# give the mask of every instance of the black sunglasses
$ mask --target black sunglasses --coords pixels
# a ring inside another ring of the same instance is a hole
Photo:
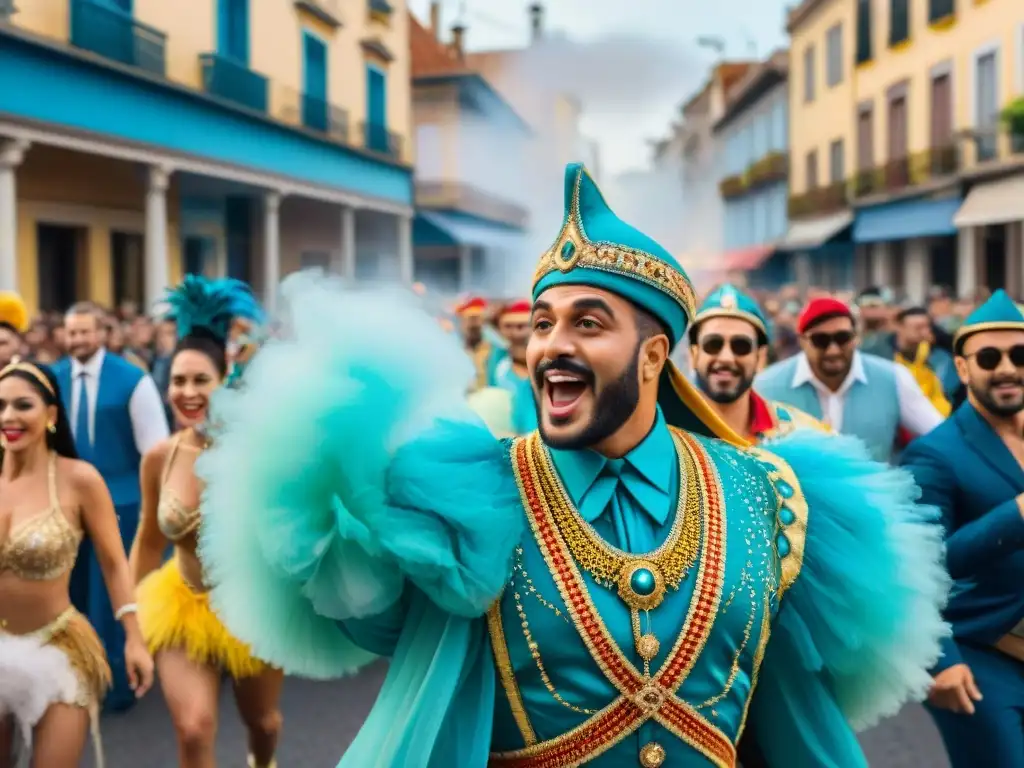
[[[827,350],[832,344],[836,344],[840,348],[846,347],[856,337],[853,331],[839,331],[834,333],[819,332],[811,333],[808,337],[812,345],[816,348],[823,351]]]
[[[750,355],[755,347],[755,343],[751,338],[744,336],[732,336],[727,339],[720,334],[710,334],[702,339],[700,343],[701,348],[706,354],[714,356],[720,354],[727,343],[733,355],[738,358]]]
[[[1024,345],[1017,345],[1005,350],[994,347],[985,347],[965,357],[974,357],[979,367],[985,371],[994,371],[1001,363],[1005,354],[1009,358],[1014,367],[1020,368],[1024,367]]]

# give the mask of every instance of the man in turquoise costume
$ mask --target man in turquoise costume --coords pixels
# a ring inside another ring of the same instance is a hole
[[[368,653],[390,657],[388,676],[373,710],[341,762],[341,766],[623,766],[732,767],[748,715],[768,764],[777,768],[865,767],[854,732],[927,692],[946,627],[940,613],[947,589],[939,532],[906,473],[871,461],[858,441],[803,429],[755,448],[732,432],[667,359],[696,313],[693,289],[681,267],[662,247],[615,216],[581,165],[566,170],[564,225],[536,269],[527,364],[540,407],[538,432],[499,442],[465,407],[466,356],[403,299],[337,293],[340,288],[300,275],[283,286],[292,338],[268,343],[254,358],[241,391],[227,393],[225,429],[201,461],[209,516],[200,545],[216,608],[230,629],[262,657],[295,674],[330,678],[366,662]],[[372,341],[330,331],[387,316]],[[292,408],[286,417],[269,405],[286,397]]]
[[[910,444],[901,459],[922,489],[923,501],[941,509],[946,536],[948,569],[956,584],[946,614],[954,634],[944,645],[928,707],[944,739],[953,768],[979,767],[1024,768],[1024,609],[1024,405],[1024,315],[1002,289],[966,318],[954,337],[955,365],[967,392],[967,399],[941,426]]]
[[[753,442],[776,437],[798,427],[812,427],[827,431],[824,424],[794,407],[763,398],[752,388],[756,375],[765,365],[770,342],[768,325],[761,309],[753,298],[731,284],[725,284],[716,289],[704,299],[688,332],[691,349],[690,357],[694,369],[697,386],[717,415],[736,433]]]

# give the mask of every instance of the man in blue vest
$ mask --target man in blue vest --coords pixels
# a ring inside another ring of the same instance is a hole
[[[922,502],[941,509],[946,535],[948,571],[959,587],[955,587],[945,614],[953,629],[953,637],[945,640],[943,657],[933,672],[934,684],[928,707],[945,741],[953,768],[1024,767],[1024,595],[1024,389],[1024,315],[1001,289],[969,316],[954,337],[955,361],[961,379],[968,389],[967,400],[938,429],[911,444],[901,459],[922,489]]]
[[[168,425],[159,393],[152,379],[136,366],[119,356],[107,353],[101,344],[102,312],[96,305],[82,302],[71,307],[65,317],[65,334],[69,355],[54,366],[74,433],[78,456],[94,465],[103,477],[111,494],[119,520],[121,535],[126,551],[132,545],[138,523],[140,498],[139,469],[141,457],[157,443],[169,436]],[[78,608],[86,614],[104,642],[114,676],[114,685],[106,700],[107,709],[126,710],[136,700],[126,677],[123,657],[124,637],[120,623],[115,620],[97,559],[87,538],[72,576],[72,598]]]
[[[866,443],[873,458],[885,462],[892,460],[900,426],[916,437],[926,434],[942,422],[942,416],[928,400],[908,369],[891,361],[858,351],[853,314],[846,304],[832,297],[821,297],[811,301],[800,315],[797,326],[802,351],[799,355],[771,366],[756,379],[755,388],[763,397],[791,405],[828,425],[834,431],[859,437]]]

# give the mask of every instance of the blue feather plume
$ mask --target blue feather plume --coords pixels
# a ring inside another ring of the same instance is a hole
[[[176,288],[168,289],[165,299],[170,306],[167,318],[175,321],[179,339],[192,334],[198,329],[203,329],[224,341],[228,338],[233,320],[238,317],[244,317],[260,325],[265,319],[264,312],[247,284],[232,278],[209,279],[201,276],[188,274]]]

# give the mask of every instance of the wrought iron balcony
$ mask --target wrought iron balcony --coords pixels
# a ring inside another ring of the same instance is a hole
[[[859,198],[880,194],[897,192],[956,175],[960,169],[960,154],[955,144],[951,144],[928,149],[900,159],[894,160],[880,166],[859,171],[850,181],[850,192],[852,197]]]
[[[415,183],[415,201],[417,207],[427,209],[455,210],[489,220],[496,221],[518,228],[526,227],[529,220],[529,212],[525,207],[515,202],[505,199],[463,182],[444,180],[426,180],[418,179]]]
[[[748,186],[752,189],[765,185],[786,180],[788,177],[789,155],[781,152],[771,152],[752,164],[746,173]]]
[[[386,125],[368,122],[362,122],[361,129],[365,148],[371,151],[397,159],[401,156],[402,148],[400,136],[388,130]]]
[[[841,181],[825,187],[821,187],[799,195],[791,196],[789,200],[789,214],[791,218],[798,218],[833,213],[847,207],[846,183]]]
[[[125,65],[135,67],[155,75],[164,76],[166,71],[166,34],[140,22],[118,9],[99,4],[93,0],[70,0],[70,41],[72,45]]]
[[[268,109],[268,83],[267,78],[250,69],[241,63],[215,53],[207,53],[200,56],[204,88],[209,94],[255,111],[266,113]]]
[[[747,190],[747,184],[745,174],[734,174],[721,180],[719,184],[720,196],[724,199],[733,199],[742,196]]]
[[[958,136],[961,140],[960,150],[963,156],[963,164],[965,171],[977,166],[995,166],[1010,164],[1015,166],[1024,164],[1024,132],[1015,132],[1005,127],[992,127],[962,131]]]

